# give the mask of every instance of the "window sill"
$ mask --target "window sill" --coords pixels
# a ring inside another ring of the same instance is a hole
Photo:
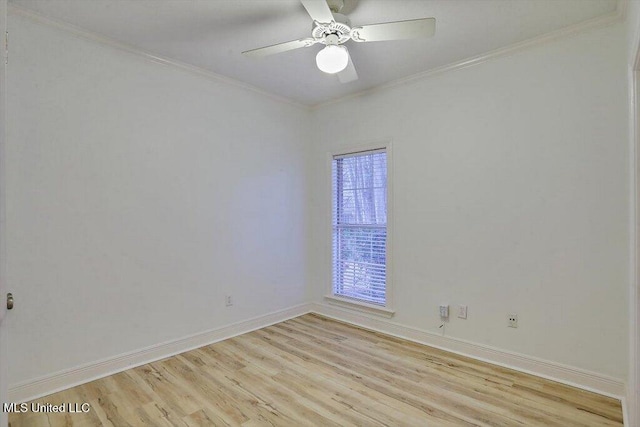
[[[341,297],[333,295],[325,295],[325,300],[330,304],[370,314],[381,316],[387,318],[391,318],[395,313],[395,311],[388,308],[348,298]]]

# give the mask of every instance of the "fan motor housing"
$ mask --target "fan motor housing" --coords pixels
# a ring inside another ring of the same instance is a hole
[[[315,23],[314,21],[312,32],[312,37],[322,43],[324,43],[325,36],[331,35],[335,35],[339,38],[337,44],[341,44],[350,39],[351,25],[348,17],[339,13],[333,13],[334,21],[330,23]]]

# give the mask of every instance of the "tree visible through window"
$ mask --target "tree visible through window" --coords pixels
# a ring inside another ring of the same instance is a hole
[[[387,228],[387,168],[386,151],[382,149],[334,157],[332,169],[333,183],[333,294],[385,306],[386,301],[386,250]]]

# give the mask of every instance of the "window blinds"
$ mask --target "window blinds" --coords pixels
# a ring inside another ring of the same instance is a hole
[[[362,300],[373,304],[385,305],[386,299],[387,178],[387,168],[386,153],[383,149],[334,157],[332,167],[333,195],[333,291],[335,295]]]

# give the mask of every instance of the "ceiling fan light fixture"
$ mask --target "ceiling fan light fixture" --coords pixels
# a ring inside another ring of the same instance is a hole
[[[324,72],[330,74],[335,74],[343,70],[347,67],[349,59],[349,55],[345,46],[331,44],[319,51],[316,57],[316,63],[319,69]]]

